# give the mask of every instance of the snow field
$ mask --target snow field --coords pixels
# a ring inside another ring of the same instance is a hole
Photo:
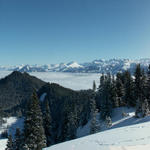
[[[101,132],[91,135],[89,135],[90,129],[90,121],[84,126],[83,127],[79,127],[77,131],[77,137],[83,137],[74,140],[58,144],[44,149],[45,150],[97,150],[150,150],[150,116],[143,118],[138,119],[134,117],[135,113],[135,109],[133,108],[120,107],[113,110],[112,125],[112,127],[108,129],[104,126],[101,127]],[[127,116],[123,118],[122,114],[123,112],[127,114]],[[99,117],[100,113],[96,116]],[[100,121],[101,125],[103,122]]]
[[[149,150],[150,148],[150,132],[149,134],[150,128],[150,122],[146,122],[146,123],[137,124],[135,125],[118,128],[110,130],[91,135],[81,138],[63,143],[52,146],[48,148],[43,149],[45,150],[135,150],[133,149],[140,150]]]

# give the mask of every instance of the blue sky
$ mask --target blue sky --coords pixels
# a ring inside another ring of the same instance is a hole
[[[42,64],[75,61],[82,62],[86,62],[102,58],[106,59],[113,58],[128,58],[135,59],[139,58],[150,57],[150,0],[0,0],[0,64],[8,65],[17,64]]]

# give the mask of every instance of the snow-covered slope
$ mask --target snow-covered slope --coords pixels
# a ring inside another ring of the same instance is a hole
[[[100,122],[102,126],[101,127],[101,132],[91,135],[87,136],[85,136],[89,134],[89,131],[90,121],[83,127],[78,128],[77,132],[77,136],[83,138],[78,138],[78,139],[66,142],[52,146],[48,148],[43,149],[46,150],[95,150],[140,150],[149,150],[150,148],[150,132],[149,134],[150,128],[150,116],[144,118],[138,119],[134,117],[135,113],[134,112],[134,108],[128,108],[122,107],[120,108],[114,109],[113,113],[112,122],[112,127],[108,129],[104,126],[102,122]],[[127,115],[126,117],[122,117],[122,112],[126,113]],[[96,117],[99,117],[99,113],[98,116]]]
[[[10,117],[8,118],[4,118],[5,124],[4,122],[1,126],[0,124],[0,150],[5,150],[7,142],[7,139],[3,139],[1,136],[1,133],[6,130],[7,130],[9,136],[9,134],[13,135],[11,136],[14,137],[16,129],[17,128],[23,129],[21,128],[23,128],[23,124],[24,120],[23,118]]]
[[[135,115],[135,108],[119,107],[121,108],[115,108],[112,113],[112,126],[109,128],[107,128],[105,122],[101,121],[99,121],[100,127],[101,128],[100,131],[105,131],[105,130],[117,128],[131,125],[143,122],[145,121],[145,122],[150,120],[150,118],[148,117],[142,118],[142,120],[140,119],[138,119],[134,117]],[[81,137],[85,136],[90,134],[90,119],[89,121],[85,126],[81,127],[80,126],[77,130],[77,136],[78,138]],[[98,121],[100,117],[100,113],[98,113],[97,115],[97,119]],[[127,116],[125,117],[122,116],[122,112],[123,113],[127,114]]]
[[[46,150],[149,150],[150,148],[150,122],[144,122],[146,123],[142,123],[134,125],[109,130],[95,134],[81,138],[63,143],[52,146],[48,148],[43,149]]]
[[[7,139],[0,139],[0,150],[5,150],[6,148],[7,143]]]

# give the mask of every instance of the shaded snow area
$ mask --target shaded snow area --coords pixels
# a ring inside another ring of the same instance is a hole
[[[10,133],[13,137],[14,137],[16,129],[17,128],[23,129],[23,125],[24,119],[22,118],[11,117],[7,118],[4,118],[5,123],[3,123],[0,127],[0,135],[3,131],[7,130],[9,136]],[[7,139],[2,139],[2,137],[0,137],[0,150],[5,150],[7,142]]]
[[[40,101],[42,101],[43,102],[47,94],[48,93],[43,93],[40,97]]]
[[[108,129],[105,127],[104,122],[100,121],[101,125],[101,132],[91,135],[87,135],[89,134],[90,126],[90,121],[83,127],[78,128],[77,135],[79,137],[83,137],[77,139],[52,146],[48,148],[43,149],[46,150],[150,150],[150,116],[143,118],[138,119],[134,117],[135,113],[133,112],[136,111],[132,108],[129,109],[124,107],[114,109],[113,113],[112,122],[112,127]],[[122,116],[122,113],[126,113],[126,117]],[[96,116],[99,117],[100,113]]]
[[[134,114],[135,110],[134,108],[119,107],[121,108],[115,108],[112,113],[112,127],[108,128],[106,126],[105,122],[101,121],[99,121],[100,127],[101,129],[99,130],[104,131],[110,129],[121,127],[129,125],[131,125],[139,123],[142,121],[143,123],[144,119],[146,121],[147,119],[146,118],[142,118],[142,120],[141,119],[137,119],[134,117],[135,113]],[[88,135],[89,135],[90,131],[90,120],[85,126],[81,127],[80,126],[77,130],[77,137],[82,137]],[[100,113],[98,113],[97,115],[97,119],[98,121],[100,117]],[[122,113],[124,113],[128,116],[124,117],[122,116]]]

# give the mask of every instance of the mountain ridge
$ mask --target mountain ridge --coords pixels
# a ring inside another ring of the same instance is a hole
[[[21,65],[8,67],[0,66],[0,70],[7,70],[25,72],[63,72],[80,73],[108,73],[115,74],[118,72],[122,72],[126,70],[128,70],[132,73],[136,66],[136,65],[140,63],[142,68],[146,69],[150,63],[150,58],[146,58],[133,60],[129,59],[119,59],[113,58],[115,59],[107,59],[109,60],[102,59],[98,59],[91,61],[93,62],[78,63],[74,61],[67,63],[52,64],[38,65]]]

